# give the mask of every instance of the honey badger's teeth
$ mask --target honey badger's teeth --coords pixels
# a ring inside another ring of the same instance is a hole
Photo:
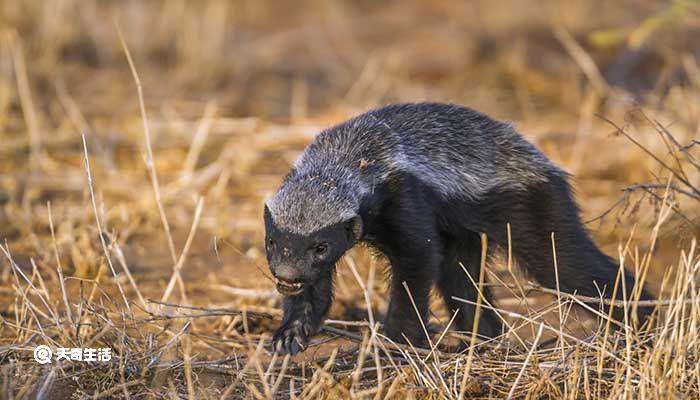
[[[279,291],[284,294],[292,295],[301,293],[303,286],[303,282],[290,282],[282,280],[275,278],[276,285],[278,290]]]

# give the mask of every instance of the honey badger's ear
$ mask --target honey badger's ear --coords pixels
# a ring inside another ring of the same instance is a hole
[[[272,222],[272,216],[268,206],[268,204],[266,201],[264,204],[264,221],[269,223]]]
[[[347,221],[346,225],[348,234],[350,240],[355,243],[360,241],[362,237],[363,233],[363,223],[361,218],[359,215],[354,217]]]

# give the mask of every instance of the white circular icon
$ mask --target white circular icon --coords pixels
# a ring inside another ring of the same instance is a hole
[[[34,357],[36,361],[40,364],[46,364],[51,362],[52,358],[52,351],[50,347],[45,345],[38,345],[34,350]]]

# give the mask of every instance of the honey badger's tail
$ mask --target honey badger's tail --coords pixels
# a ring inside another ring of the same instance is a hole
[[[557,272],[560,291],[597,298],[611,298],[619,272],[619,265],[599,250],[592,240],[581,222],[578,208],[575,202],[565,175],[557,171],[548,175],[548,182],[533,186],[525,192],[507,192],[494,195],[481,212],[491,221],[498,221],[494,224],[486,223],[487,233],[502,245],[508,245],[504,221],[511,224],[511,244],[514,255],[518,261],[540,284],[553,289],[557,287]],[[617,300],[632,299],[635,292],[635,278],[625,270],[624,277],[619,282],[615,296]],[[652,314],[653,307],[636,307],[637,320],[642,324]],[[613,318],[624,322],[624,309],[621,301],[613,311]],[[639,300],[653,299],[642,287]],[[556,265],[554,260],[553,244],[556,251]],[[598,307],[599,303],[591,306]]]

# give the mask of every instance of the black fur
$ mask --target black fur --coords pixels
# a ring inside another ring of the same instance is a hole
[[[427,322],[429,291],[436,284],[450,311],[460,310],[454,326],[459,330],[471,330],[474,314],[473,306],[454,300],[452,296],[477,301],[477,291],[460,266],[460,262],[474,279],[478,279],[481,250],[480,233],[485,233],[496,247],[507,247],[507,223],[511,225],[511,240],[514,258],[545,287],[556,287],[551,237],[553,232],[556,246],[560,290],[590,296],[611,295],[619,266],[597,248],[584,228],[565,174],[507,125],[472,110],[452,105],[424,103],[390,106],[370,112],[321,133],[287,177],[274,202],[275,210],[265,209],[266,251],[272,273],[281,281],[277,288],[289,294],[284,301],[284,320],[274,339],[279,350],[294,353],[304,348],[310,336],[318,330],[332,302],[334,263],[357,242],[369,243],[387,256],[392,268],[390,303],[385,322],[385,333],[392,339],[422,346],[427,342],[404,284],[408,287],[422,320]],[[501,321],[493,311],[483,307],[478,334],[491,337],[501,334]],[[635,279],[626,273],[627,298],[631,295]],[[651,313],[650,307],[637,310],[642,321]],[[613,312],[616,319],[624,319],[621,308]],[[300,225],[316,229],[309,234]],[[484,294],[490,302],[489,288],[484,288]],[[651,298],[642,290],[641,299]],[[624,298],[620,287],[617,298]],[[448,185],[453,179],[455,189]]]

